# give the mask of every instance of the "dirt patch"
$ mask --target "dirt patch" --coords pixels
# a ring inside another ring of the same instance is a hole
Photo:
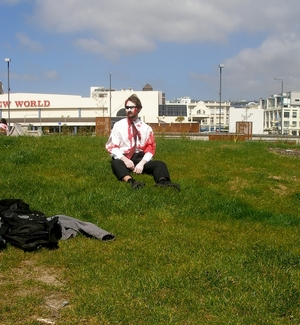
[[[27,260],[22,262],[18,268],[14,269],[13,273],[18,274],[18,277],[23,280],[22,281],[31,279],[35,279],[35,281],[41,282],[47,285],[51,285],[57,287],[63,286],[63,282],[59,279],[61,277],[57,274],[57,270],[51,268],[47,268],[34,265],[34,261],[30,260]]]
[[[229,182],[230,190],[233,191],[240,190],[247,187],[248,186],[248,182],[245,180],[243,179],[239,179],[241,178],[237,177],[233,179]]]
[[[14,283],[15,290],[12,294],[16,297],[21,297],[26,300],[27,297],[35,297],[42,302],[37,306],[37,310],[31,318],[32,319],[42,324],[54,324],[59,321],[60,311],[63,307],[70,305],[64,289],[65,284],[57,269],[36,265],[36,261],[33,259],[31,260],[26,260],[21,262],[20,265],[12,270],[11,275],[3,276],[0,275],[0,283],[4,285],[8,283]]]
[[[300,149],[291,149],[275,148],[269,148],[269,151],[272,152],[282,155],[287,156],[300,157]]]

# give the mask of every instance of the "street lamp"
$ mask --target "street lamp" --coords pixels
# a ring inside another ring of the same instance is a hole
[[[112,99],[111,94],[111,73],[110,71],[109,78],[109,116],[111,120],[111,97]]]
[[[112,95],[111,91],[112,91],[111,87],[112,79],[112,75],[110,71],[109,76],[109,129],[113,128],[112,127],[111,115],[112,113]]]
[[[283,101],[283,79],[275,78],[273,79],[276,80],[281,81],[281,132],[282,136],[284,134],[283,129],[284,124],[283,121],[284,108]]]
[[[220,64],[219,66],[220,72],[220,84],[219,99],[219,132],[221,132],[221,97],[222,91],[221,93],[222,87],[222,68],[224,68],[224,64]]]
[[[9,73],[9,65],[11,61],[11,59],[9,58],[5,58],[5,62],[7,62],[8,76],[8,91],[7,89],[8,93],[8,128],[10,131],[10,85],[9,80],[10,82]]]

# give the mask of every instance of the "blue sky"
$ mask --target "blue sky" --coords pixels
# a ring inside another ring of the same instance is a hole
[[[167,101],[185,96],[200,100],[218,100],[220,79],[219,64],[225,64],[222,73],[222,100],[256,100],[281,91],[281,82],[273,78],[283,79],[285,91],[300,90],[300,9],[299,0],[199,0],[64,0],[0,0],[1,21],[0,56],[0,76],[5,92],[7,91],[7,64],[3,59],[10,58],[10,80],[11,92],[47,93],[56,94],[74,94],[88,97],[91,85],[109,87],[110,74],[113,89],[130,88],[140,91],[147,82],[155,89],[165,92]]]

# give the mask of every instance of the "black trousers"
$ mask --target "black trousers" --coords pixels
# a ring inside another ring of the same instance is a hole
[[[165,178],[170,181],[170,177],[169,172],[167,166],[164,162],[156,160],[151,160],[144,165],[143,173],[145,174],[152,175],[156,183],[157,182],[162,178]],[[111,165],[113,172],[119,181],[123,179],[123,177],[130,175],[131,171],[126,166],[124,162],[120,159],[113,159],[111,163]],[[140,152],[142,153],[135,153],[131,159],[134,163],[136,165],[141,161],[144,155],[144,153]]]

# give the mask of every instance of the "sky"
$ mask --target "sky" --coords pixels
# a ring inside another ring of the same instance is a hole
[[[221,87],[221,99],[231,101],[243,100],[256,101],[274,94],[280,94],[282,85],[285,91],[300,91],[300,4],[298,0],[110,0],[0,0],[1,21],[0,54],[0,79],[6,94],[8,82],[8,67],[5,58],[10,58],[9,71],[11,93],[38,93],[78,95],[89,98],[91,87],[101,86],[118,90],[130,88],[139,92],[146,84],[150,84],[154,90],[165,92],[167,101],[186,96],[196,100],[219,100]],[[220,69],[219,64],[224,64],[224,68]]]

